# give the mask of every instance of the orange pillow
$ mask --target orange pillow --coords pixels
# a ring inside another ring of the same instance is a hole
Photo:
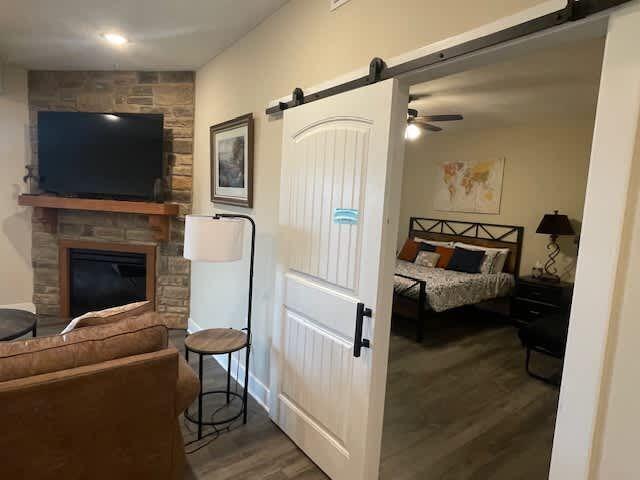
[[[414,262],[420,250],[420,244],[412,239],[408,238],[405,242],[402,249],[398,255],[398,259],[403,260],[409,262]]]
[[[446,268],[455,250],[452,248],[440,246],[436,246],[436,253],[440,254],[440,257],[436,266],[438,268]]]

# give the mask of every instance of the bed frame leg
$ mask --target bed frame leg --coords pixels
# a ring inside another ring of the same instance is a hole
[[[416,337],[417,343],[422,343],[424,338],[425,309],[424,307],[426,300],[426,287],[424,283],[420,283],[420,289],[418,303],[417,328]]]
[[[421,311],[418,316],[417,323],[416,336],[416,340],[418,343],[422,343],[424,338],[424,319],[421,313]]]

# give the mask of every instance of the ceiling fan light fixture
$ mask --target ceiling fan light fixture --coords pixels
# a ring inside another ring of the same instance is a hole
[[[124,44],[128,43],[128,39],[125,37],[119,34],[111,32],[109,32],[102,35],[102,37],[107,41],[113,45],[120,46],[124,45]]]
[[[418,126],[413,123],[408,123],[408,124],[405,131],[405,139],[411,141],[413,141],[417,139],[421,136],[422,132],[422,131]]]

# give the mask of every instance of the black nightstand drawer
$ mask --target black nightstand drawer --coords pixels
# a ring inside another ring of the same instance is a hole
[[[556,306],[520,298],[514,298],[512,304],[512,317],[526,321],[532,321],[546,314],[558,312],[562,310]]]
[[[555,305],[561,305],[567,302],[563,298],[563,289],[555,288],[551,286],[547,287],[543,285],[536,285],[528,283],[520,283],[518,286],[516,296],[528,299]]]

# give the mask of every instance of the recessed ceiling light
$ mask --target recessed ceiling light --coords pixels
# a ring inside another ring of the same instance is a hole
[[[125,44],[129,41],[125,37],[119,34],[113,33],[106,33],[102,35],[104,39],[111,43],[111,44],[120,46]]]

